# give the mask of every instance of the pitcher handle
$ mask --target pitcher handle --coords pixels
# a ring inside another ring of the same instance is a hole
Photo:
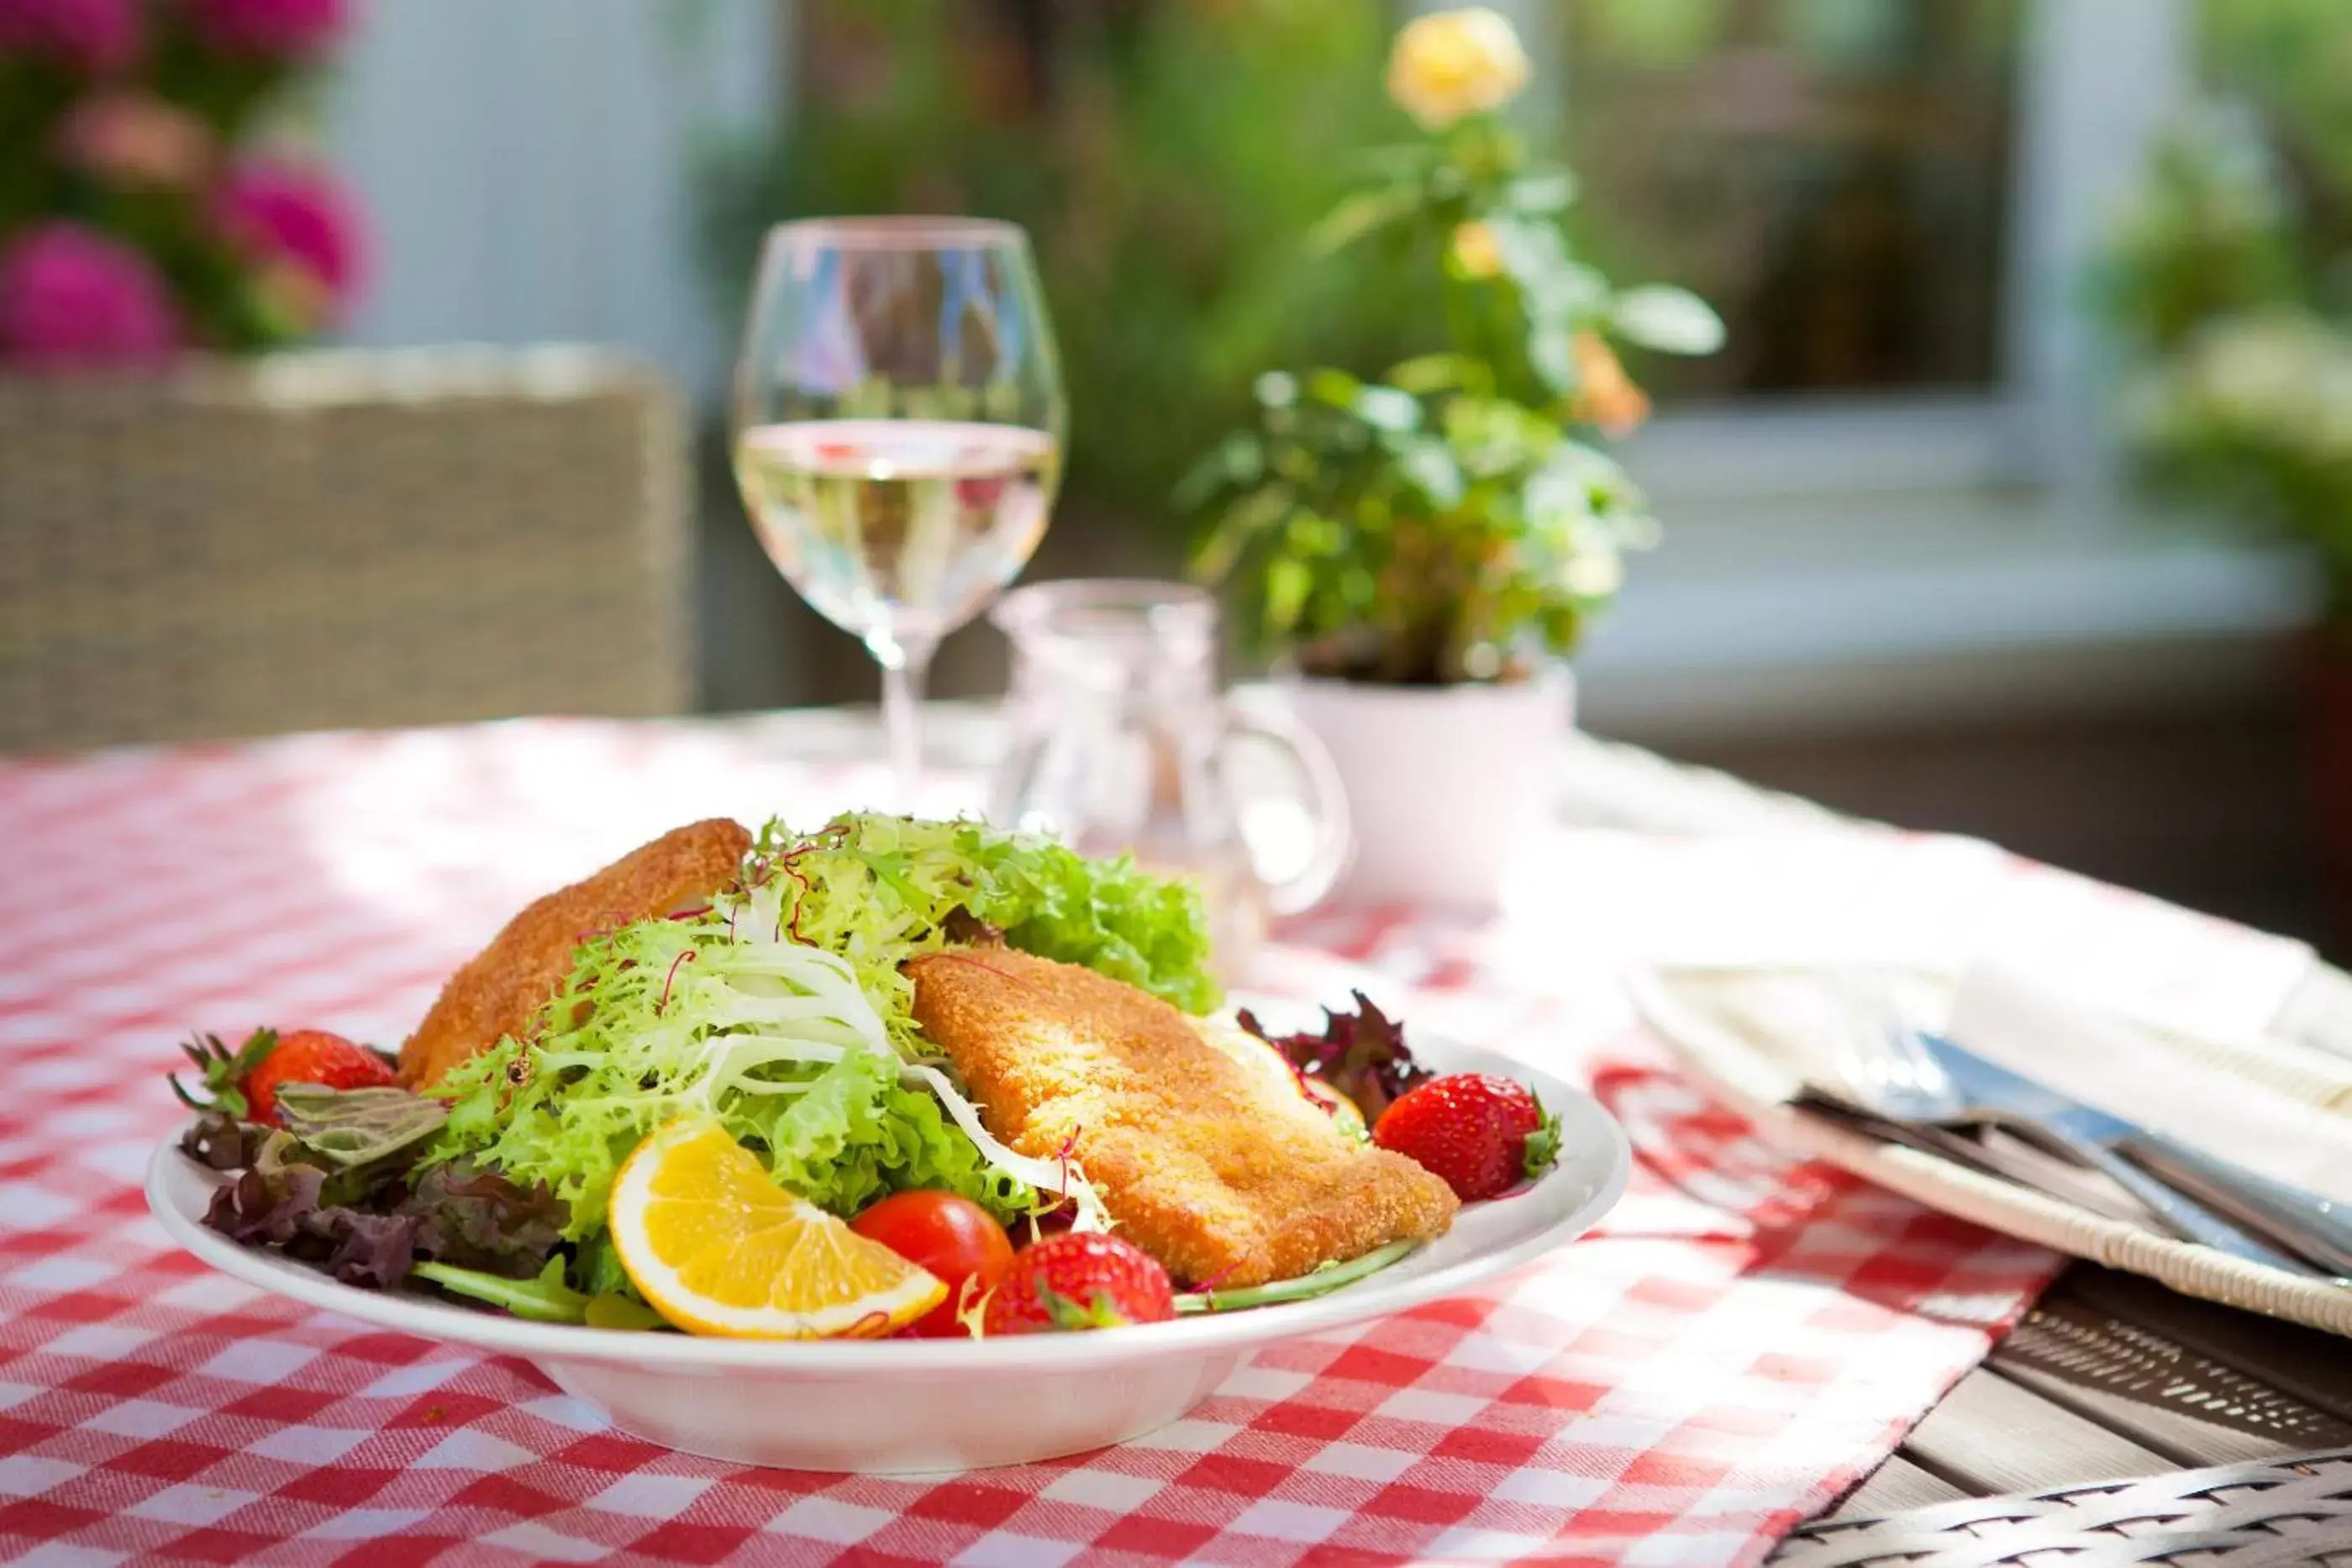
[[[1319,740],[1289,713],[1237,697],[1228,702],[1230,729],[1259,739],[1287,754],[1306,786],[1305,803],[1315,825],[1315,846],[1307,864],[1292,876],[1277,883],[1262,877],[1270,912],[1280,917],[1302,913],[1323,900],[1349,867],[1352,849],[1352,829],[1346,796],[1336,764]]]

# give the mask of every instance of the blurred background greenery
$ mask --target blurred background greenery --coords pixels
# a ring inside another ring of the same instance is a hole
[[[1314,264],[1301,237],[1342,190],[1350,154],[1395,133],[1402,122],[1379,87],[1390,22],[1379,6],[1277,0],[1244,5],[1134,4],[1052,5],[999,0],[806,0],[798,9],[792,113],[774,134],[714,149],[702,176],[711,296],[731,320],[763,230],[781,216],[826,213],[961,211],[1013,219],[1032,234],[1063,353],[1074,428],[1058,528],[1120,521],[1156,528],[1171,516],[1167,494],[1188,462],[1247,412],[1249,382],[1264,366],[1330,354],[1388,363],[1407,335],[1412,301],[1399,275],[1369,257]]]
[[[1571,241],[1615,279],[1681,283],[1715,303],[1729,330],[1723,353],[1686,363],[1629,353],[1656,415],[1615,448],[1663,528],[1578,653],[1580,722],[1865,814],[1993,837],[2026,853],[2276,928],[2319,926],[2314,800],[2352,801],[2352,651],[2334,660],[2339,700],[2314,697],[2315,626],[2352,614],[2352,0],[1500,0],[1534,68],[1510,124],[1580,176]],[[336,334],[353,349],[582,342],[615,348],[684,393],[706,437],[694,535],[691,630],[663,646],[660,687],[715,710],[872,698],[870,661],[800,603],[756,548],[723,459],[724,384],[758,235],[770,222],[823,211],[971,210],[1021,221],[1035,237],[1074,395],[1068,486],[1030,577],[1180,571],[1189,540],[1171,493],[1193,454],[1244,418],[1260,370],[1330,365],[1370,375],[1442,341],[1437,293],[1376,244],[1320,261],[1303,241],[1366,153],[1407,133],[1381,80],[1388,38],[1422,0],[391,0],[357,8],[315,127],[372,219],[371,287]],[[999,690],[1003,640],[982,626],[944,648],[936,688],[948,696]],[[310,519],[258,505],[299,557]],[[24,420],[26,451],[49,461],[56,426]],[[457,483],[466,461],[429,458],[410,468]],[[2311,762],[2343,739],[2340,782]],[[2352,910],[2352,814],[2341,879]]]
[[[2298,256],[2343,256],[2352,179],[2352,5],[2323,0],[1528,0],[1507,7],[1534,56],[1535,83],[1513,119],[1580,175],[1574,242],[1615,276],[1681,282],[1717,305],[1730,331],[1724,353],[1694,362],[1631,356],[1662,416],[1628,459],[1658,499],[1665,548],[1641,563],[1587,664],[1595,721],[1878,814],[1964,828],[2279,926],[2315,924],[2300,803],[2306,731],[2272,649],[2307,601],[2269,558],[2173,555],[2155,514],[2200,510],[2235,523],[2265,521],[2260,500],[2166,476],[2126,496],[2105,474],[2116,409],[2148,374],[2112,294],[2114,222],[2148,177],[2142,142],[2210,94],[2232,97],[2293,178]],[[1067,492],[1033,575],[1176,569],[1186,539],[1167,496],[1187,458],[1243,413],[1255,369],[1327,363],[1370,374],[1434,341],[1433,301],[1372,250],[1317,267],[1298,239],[1342,186],[1357,153],[1405,129],[1378,79],[1393,8],[1297,0],[802,0],[783,9],[782,111],[769,126],[709,145],[697,171],[701,260],[717,321],[731,327],[759,230],[773,219],[821,211],[961,208],[1015,218],[1035,235],[1074,392]],[[791,647],[736,647],[706,678],[718,704],[865,696],[871,679],[848,641],[806,626],[730,518],[714,516],[710,543],[738,627],[804,626]],[[985,693],[1001,679],[997,638],[982,629],[945,650],[940,689]],[[2289,289],[2318,315],[2342,314],[2344,268],[2298,260]],[[2211,276],[2175,235],[2159,246],[2173,277]]]
[[[2125,216],[2101,280],[2103,297],[2126,353],[2124,426],[2151,490],[2195,500],[2228,524],[2279,533],[2311,551],[2322,583],[2322,613],[2352,677],[2352,13],[2323,0],[2271,0],[2271,4],[2206,7],[2202,43],[2209,100],[2179,117],[2156,148],[2145,184]]]
[[[1407,128],[1380,86],[1393,19],[1386,6],[1312,0],[1133,0],[1081,5],[1044,0],[801,0],[793,9],[789,111],[764,133],[718,142],[700,169],[701,230],[711,299],[731,321],[762,230],[782,217],[829,212],[969,211],[1020,221],[1034,235],[1066,362],[1075,429],[1060,530],[1118,524],[1172,542],[1169,490],[1189,459],[1247,413],[1249,379],[1264,366],[1332,363],[1368,376],[1442,337],[1426,277],[1375,247],[1314,258],[1303,239],[1367,153]],[[1518,117],[1583,176],[1575,237],[1613,276],[1674,279],[1724,307],[1731,348],[1711,361],[1637,358],[1633,369],[1679,400],[1822,391],[1987,385],[1993,378],[2013,72],[2021,45],[2018,0],[1559,0],[1528,20],[1538,85]]]
[[[1629,353],[1656,414],[1616,451],[1663,526],[1578,654],[1582,723],[1873,816],[1992,837],[2023,852],[2277,928],[2317,926],[2307,754],[2323,728],[2295,676],[2324,602],[2352,603],[2352,4],[2343,0],[1500,0],[1534,67],[1510,123],[1580,176],[1571,240],[1614,279],[1681,283],[1715,303],[1729,329],[1723,353],[1687,363]],[[663,652],[665,686],[716,710],[872,699],[871,662],[801,604],[757,549],[723,460],[724,384],[758,235],[771,222],[816,212],[961,209],[1016,219],[1034,235],[1074,395],[1068,486],[1030,577],[1179,572],[1189,539],[1171,493],[1193,454],[1247,416],[1252,383],[1268,366],[1378,372],[1441,341],[1437,293],[1376,245],[1315,260],[1303,239],[1372,149],[1408,132],[1381,88],[1386,44],[1414,0],[390,0],[358,9],[317,125],[372,218],[378,265],[341,335],[354,349],[583,342],[616,348],[683,391],[706,437],[694,535],[691,631]],[[947,696],[999,690],[1003,639],[982,626],[943,649],[936,688]],[[2163,456],[2151,393],[2192,390],[2176,464],[2124,460]],[[2211,363],[2189,352],[2223,317],[2259,327]],[[2222,147],[2219,162],[2166,163],[2174,145]]]

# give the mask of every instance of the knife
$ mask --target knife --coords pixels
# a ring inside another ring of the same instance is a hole
[[[2032,1189],[2102,1215],[2146,1226],[2150,1221],[2146,1207],[2071,1153],[2053,1154],[2044,1141],[2024,1141],[2012,1135],[1998,1141],[1992,1135],[2003,1130],[1978,1124],[1961,1130],[1929,1121],[1895,1120],[1864,1110],[1839,1096],[1808,1088],[1788,1101],[1791,1108],[1885,1143],[1905,1146]]]
[[[2037,1135],[2103,1172],[2139,1198],[2175,1235],[2250,1261],[2299,1274],[2342,1275],[2352,1259],[2352,1230],[2342,1204],[2278,1183],[2081,1102],[1971,1052],[1947,1037],[1923,1033],[1919,1037],[1973,1114],[2028,1136]],[[2153,1169],[2158,1160],[2173,1170],[2190,1172],[2201,1191],[2195,1196]],[[2210,1194],[2220,1190],[2232,1194],[2229,1204],[2215,1203]]]
[[[2240,1225],[2296,1252],[2338,1275],[2352,1275],[2352,1205],[2272,1178],[2150,1129],[2126,1134],[2116,1146],[2119,1152],[2181,1192],[2236,1221]]]

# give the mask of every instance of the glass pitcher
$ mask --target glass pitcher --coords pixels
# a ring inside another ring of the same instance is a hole
[[[1217,606],[1207,592],[1177,583],[1076,579],[1030,585],[1008,594],[991,613],[1013,647],[1007,707],[1013,739],[990,792],[989,816],[1001,826],[1052,834],[1085,854],[1129,852],[1151,869],[1195,878],[1207,905],[1219,969],[1229,980],[1241,974],[1263,940],[1268,918],[1309,909],[1345,868],[1350,838],[1344,800],[1332,763],[1318,742],[1280,713],[1255,711],[1221,695],[1214,678]],[[1289,775],[1290,789],[1265,787],[1269,773]]]

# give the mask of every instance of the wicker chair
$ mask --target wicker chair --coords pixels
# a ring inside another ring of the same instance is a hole
[[[2126,1563],[2205,1568],[2290,1568],[2302,1564],[2352,1568],[2352,1449],[2336,1449],[2273,1460],[2179,1472],[2141,1480],[2097,1482],[2029,1495],[1965,1500],[1877,1519],[1844,1520],[1805,1526],[1789,1539],[1770,1559],[1773,1568],[2109,1568]]]
[[[586,349],[455,349],[289,355],[249,363],[196,361],[165,377],[0,378],[0,752],[247,735],[304,728],[403,725],[551,711],[633,715],[677,711],[692,695],[686,609],[691,461],[679,402],[656,376]]]

